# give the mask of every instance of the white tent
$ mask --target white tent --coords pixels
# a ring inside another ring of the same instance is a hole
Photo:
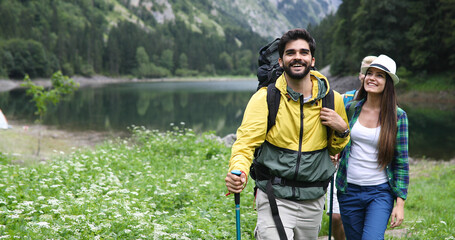
[[[6,117],[4,115],[0,109],[0,129],[8,129],[9,127]]]

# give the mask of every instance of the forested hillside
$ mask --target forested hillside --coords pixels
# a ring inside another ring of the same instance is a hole
[[[23,78],[26,73],[33,77],[46,77],[60,68],[67,75],[77,74],[89,76],[95,73],[109,75],[132,75],[142,77],[164,77],[173,75],[220,74],[250,74],[254,65],[253,50],[258,49],[265,40],[246,29],[233,25],[225,27],[223,36],[204,26],[194,31],[184,22],[184,18],[177,18],[173,21],[158,23],[149,12],[139,8],[125,6],[116,1],[94,0],[62,1],[58,0],[28,1],[4,0],[0,2],[1,23],[0,28],[0,75],[12,78]],[[185,11],[185,3],[179,7]],[[191,9],[186,9],[190,15]]]
[[[112,76],[125,75],[148,78],[159,77],[205,75],[247,75],[255,73],[258,49],[270,39],[277,37],[290,28],[299,27],[306,27],[308,23],[317,24],[328,12],[334,12],[339,4],[340,0],[260,1],[193,0],[189,1],[171,0],[6,0],[0,0],[0,77],[22,79],[26,73],[33,77],[48,77],[57,70],[62,70],[65,75],[81,75],[88,76],[99,74]]]
[[[112,76],[132,76],[142,78],[181,76],[250,75],[256,72],[258,50],[267,42],[291,28],[307,26],[317,41],[316,62],[318,69],[331,64],[332,75],[352,74],[358,71],[359,61],[366,55],[387,54],[396,60],[401,72],[400,76],[411,74],[447,72],[455,68],[455,0],[404,0],[400,1],[388,0],[379,1],[365,0],[304,0],[225,1],[221,0],[67,0],[0,0],[0,77],[22,79],[26,73],[33,77],[48,77],[57,70],[62,70],[65,75],[77,75],[90,76],[96,74]]]
[[[336,14],[326,18],[317,26],[309,28],[318,43],[316,58],[319,66],[331,65],[332,74],[339,75],[350,74],[358,72],[361,59],[367,55],[387,54],[397,62],[401,76],[408,74],[435,74],[452,71],[455,67],[455,0],[383,0],[379,1],[369,0],[344,0]],[[450,79],[455,80],[453,72]]]

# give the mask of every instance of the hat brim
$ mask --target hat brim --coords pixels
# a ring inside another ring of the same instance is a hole
[[[385,72],[392,78],[394,85],[398,84],[399,80],[398,76],[379,66],[364,66],[366,67],[362,67],[361,70],[362,74],[366,75],[367,70],[371,67],[378,69],[379,69]]]

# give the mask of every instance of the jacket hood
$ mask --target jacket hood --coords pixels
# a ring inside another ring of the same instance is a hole
[[[330,89],[329,83],[327,79],[324,75],[317,71],[313,70],[310,71],[311,79],[311,80],[313,84],[312,95],[312,99],[309,101],[315,101],[321,99],[327,95]],[[287,83],[285,77],[285,73],[284,73],[277,79],[276,83],[276,87],[283,93],[287,93]]]

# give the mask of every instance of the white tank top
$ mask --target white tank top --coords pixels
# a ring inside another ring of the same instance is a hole
[[[350,183],[362,186],[375,186],[387,182],[387,176],[385,170],[382,171],[378,163],[378,144],[381,127],[373,128],[368,128],[361,125],[358,120],[354,125],[351,132],[351,149],[350,156],[348,160],[347,175],[347,182]]]

